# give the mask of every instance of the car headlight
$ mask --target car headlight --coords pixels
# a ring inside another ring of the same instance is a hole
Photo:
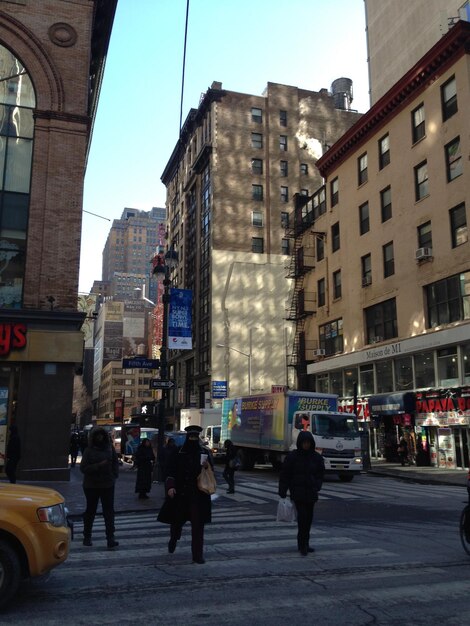
[[[50,524],[55,527],[61,527],[67,525],[66,521],[66,517],[64,504],[57,504],[52,506],[39,508],[37,512],[38,517],[41,522],[45,522]]]

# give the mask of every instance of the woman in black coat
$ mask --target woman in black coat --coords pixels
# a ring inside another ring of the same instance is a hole
[[[297,440],[297,449],[289,453],[284,462],[279,479],[279,494],[281,498],[285,498],[289,490],[291,499],[296,506],[298,527],[297,542],[300,553],[305,556],[310,552],[314,552],[314,548],[309,546],[310,532],[313,516],[314,505],[318,498],[318,494],[322,485],[325,470],[322,456],[315,451],[315,443],[312,433],[308,431],[300,431]]]
[[[185,429],[187,432],[186,439],[181,449],[176,448],[171,454],[167,464],[167,470],[168,474],[165,483],[167,496],[158,516],[159,521],[171,525],[168,550],[171,554],[175,551],[177,542],[181,537],[182,528],[186,521],[190,521],[192,537],[191,545],[193,562],[200,564],[205,563],[203,555],[204,524],[211,522],[211,496],[198,489],[197,479],[201,471],[201,467],[214,466],[209,450],[202,446],[199,435],[202,430],[199,426],[189,426]]]
[[[235,493],[235,489],[234,476],[235,470],[234,463],[237,456],[237,452],[233,442],[229,439],[224,442],[224,447],[226,451],[225,460],[225,467],[223,472],[223,476],[228,484],[228,488],[227,493],[231,494]]]
[[[139,445],[135,455],[135,464],[137,467],[137,475],[136,479],[135,492],[139,494],[139,499],[148,499],[148,494],[151,490],[153,466],[155,461],[155,457],[150,440],[146,438]]]

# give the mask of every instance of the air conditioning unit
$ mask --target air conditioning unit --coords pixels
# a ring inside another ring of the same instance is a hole
[[[383,341],[384,339],[384,338],[380,336],[377,336],[372,338],[370,343],[378,343]]]
[[[362,278],[362,286],[368,286],[372,284],[372,277],[371,275],[367,275]]]
[[[315,349],[317,350],[313,350],[313,355],[318,357],[319,356],[325,356],[325,349]]]
[[[416,252],[415,257],[417,261],[425,259],[428,259],[432,257],[432,248],[428,247],[423,247],[416,250]]]

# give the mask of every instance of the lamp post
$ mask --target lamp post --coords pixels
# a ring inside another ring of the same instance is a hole
[[[249,352],[247,353],[240,350],[231,346],[223,344],[216,344],[216,347],[223,348],[229,351],[231,350],[248,358],[248,395],[251,395],[251,388],[252,366],[252,355],[253,357],[252,348],[252,330],[250,327],[249,332]],[[229,381],[227,381],[227,392],[229,392]]]

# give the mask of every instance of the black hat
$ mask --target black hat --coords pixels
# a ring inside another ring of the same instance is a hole
[[[184,430],[189,434],[198,434],[198,435],[203,431],[202,427],[201,427],[197,425],[188,425]]]

